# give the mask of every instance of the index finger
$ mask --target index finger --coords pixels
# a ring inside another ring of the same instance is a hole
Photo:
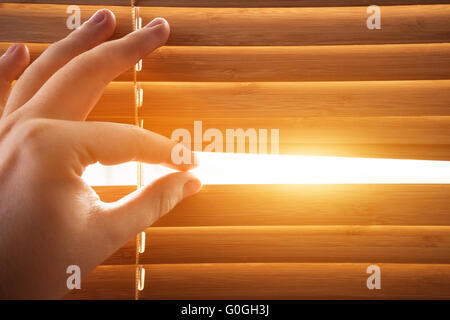
[[[61,134],[65,136],[65,144],[75,149],[80,159],[80,163],[84,166],[97,162],[107,165],[112,165],[130,161],[139,161],[154,164],[161,164],[177,170],[184,171],[194,168],[198,162],[193,152],[187,149],[178,143],[158,134],[136,126],[116,123],[102,122],[81,122],[63,121],[61,124]],[[175,160],[172,153],[175,149],[178,155],[180,150],[186,155],[188,155],[183,159],[188,161],[180,162]]]
[[[140,59],[165,43],[169,34],[169,26],[166,20],[157,17],[144,28],[131,33],[120,39],[104,43],[74,58],[66,65],[57,71],[41,88],[25,106],[26,110],[25,118],[34,118],[38,117],[58,119],[77,120],[84,120],[91,109],[99,99],[106,85],[120,74],[135,65]]]

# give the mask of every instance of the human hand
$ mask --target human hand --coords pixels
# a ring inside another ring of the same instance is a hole
[[[28,68],[29,54],[25,45],[15,44],[0,59],[0,282],[0,298],[60,298],[66,291],[67,270],[68,265],[78,265],[85,276],[130,239],[173,208],[182,199],[199,191],[202,183],[188,172],[179,172],[166,176],[113,204],[102,203],[96,193],[81,178],[84,168],[97,161],[109,165],[135,160],[150,163],[159,163],[184,171],[194,167],[186,164],[176,165],[171,162],[171,150],[176,143],[158,134],[133,126],[121,124],[83,121],[97,101],[106,85],[118,75],[136,64],[140,59],[165,43],[169,34],[169,25],[164,19],[156,18],[144,28],[131,33],[124,38],[104,43],[113,33],[115,28],[115,17],[108,9],[99,11],[87,22],[64,39],[52,45]],[[21,76],[9,94],[11,81],[21,74]]]

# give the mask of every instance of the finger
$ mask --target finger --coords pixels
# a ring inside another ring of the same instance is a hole
[[[23,44],[12,44],[8,49],[0,58],[0,117],[2,114],[2,112],[7,102],[11,86],[11,82],[19,77],[28,65],[30,60],[28,51],[27,47]]]
[[[125,197],[117,202],[107,206],[105,212],[97,219],[99,224],[107,234],[109,239],[113,239],[120,246],[139,232],[150,226],[157,220],[173,209],[182,200],[198,192],[202,186],[201,182],[191,173],[187,172],[183,173],[174,173],[163,177],[149,185],[142,188]]]
[[[11,93],[10,99],[5,110],[5,114],[9,114],[27,102],[55,72],[66,64],[72,59],[82,53],[96,46],[111,37],[115,29],[116,23],[114,15],[110,10],[104,9],[98,11],[86,22],[65,38],[53,44],[29,67],[15,86]]]
[[[188,170],[194,167],[197,163],[194,153],[175,142],[161,135],[135,126],[116,123],[100,122],[79,122],[63,121],[63,134],[67,135],[64,140],[66,145],[71,145],[77,153],[80,160],[80,164],[84,167],[97,161],[106,165],[111,165],[131,161],[139,161],[147,163],[160,164],[179,170]],[[172,151],[175,146],[183,148],[182,153],[188,155],[186,163],[176,163],[172,158]]]
[[[159,18],[154,20],[144,28],[131,33],[120,39],[105,43],[75,58],[51,77],[32,99],[30,103],[36,112],[33,111],[31,116],[59,119],[81,120],[85,119],[90,110],[100,97],[105,86],[120,74],[136,64],[140,59],[162,45],[167,41],[169,30],[168,22]]]

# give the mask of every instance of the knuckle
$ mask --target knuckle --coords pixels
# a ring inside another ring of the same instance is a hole
[[[54,126],[50,120],[44,119],[31,119],[33,120],[28,120],[21,124],[17,129],[18,133],[20,136],[20,140],[23,147],[30,147],[34,148],[43,146],[43,144],[50,133]]]

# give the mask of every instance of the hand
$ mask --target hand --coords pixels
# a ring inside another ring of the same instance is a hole
[[[171,160],[171,150],[176,143],[158,134],[133,126],[121,124],[83,121],[97,101],[106,85],[118,75],[136,64],[140,59],[165,43],[169,34],[169,25],[164,19],[156,18],[145,27],[118,40],[102,43],[114,33],[116,17],[108,10],[104,9],[99,11],[87,22],[64,39],[52,45],[29,67],[29,54],[25,45],[14,44],[0,59],[0,298],[58,298],[66,294],[67,266],[79,265],[83,277],[129,240],[169,211],[182,199],[199,191],[201,183],[189,172],[178,172],[162,178],[113,204],[105,204],[81,178],[84,168],[97,161],[109,165],[135,160],[150,163],[160,163],[182,171],[190,170],[192,165],[174,165]],[[9,95],[11,81],[21,75]]]

